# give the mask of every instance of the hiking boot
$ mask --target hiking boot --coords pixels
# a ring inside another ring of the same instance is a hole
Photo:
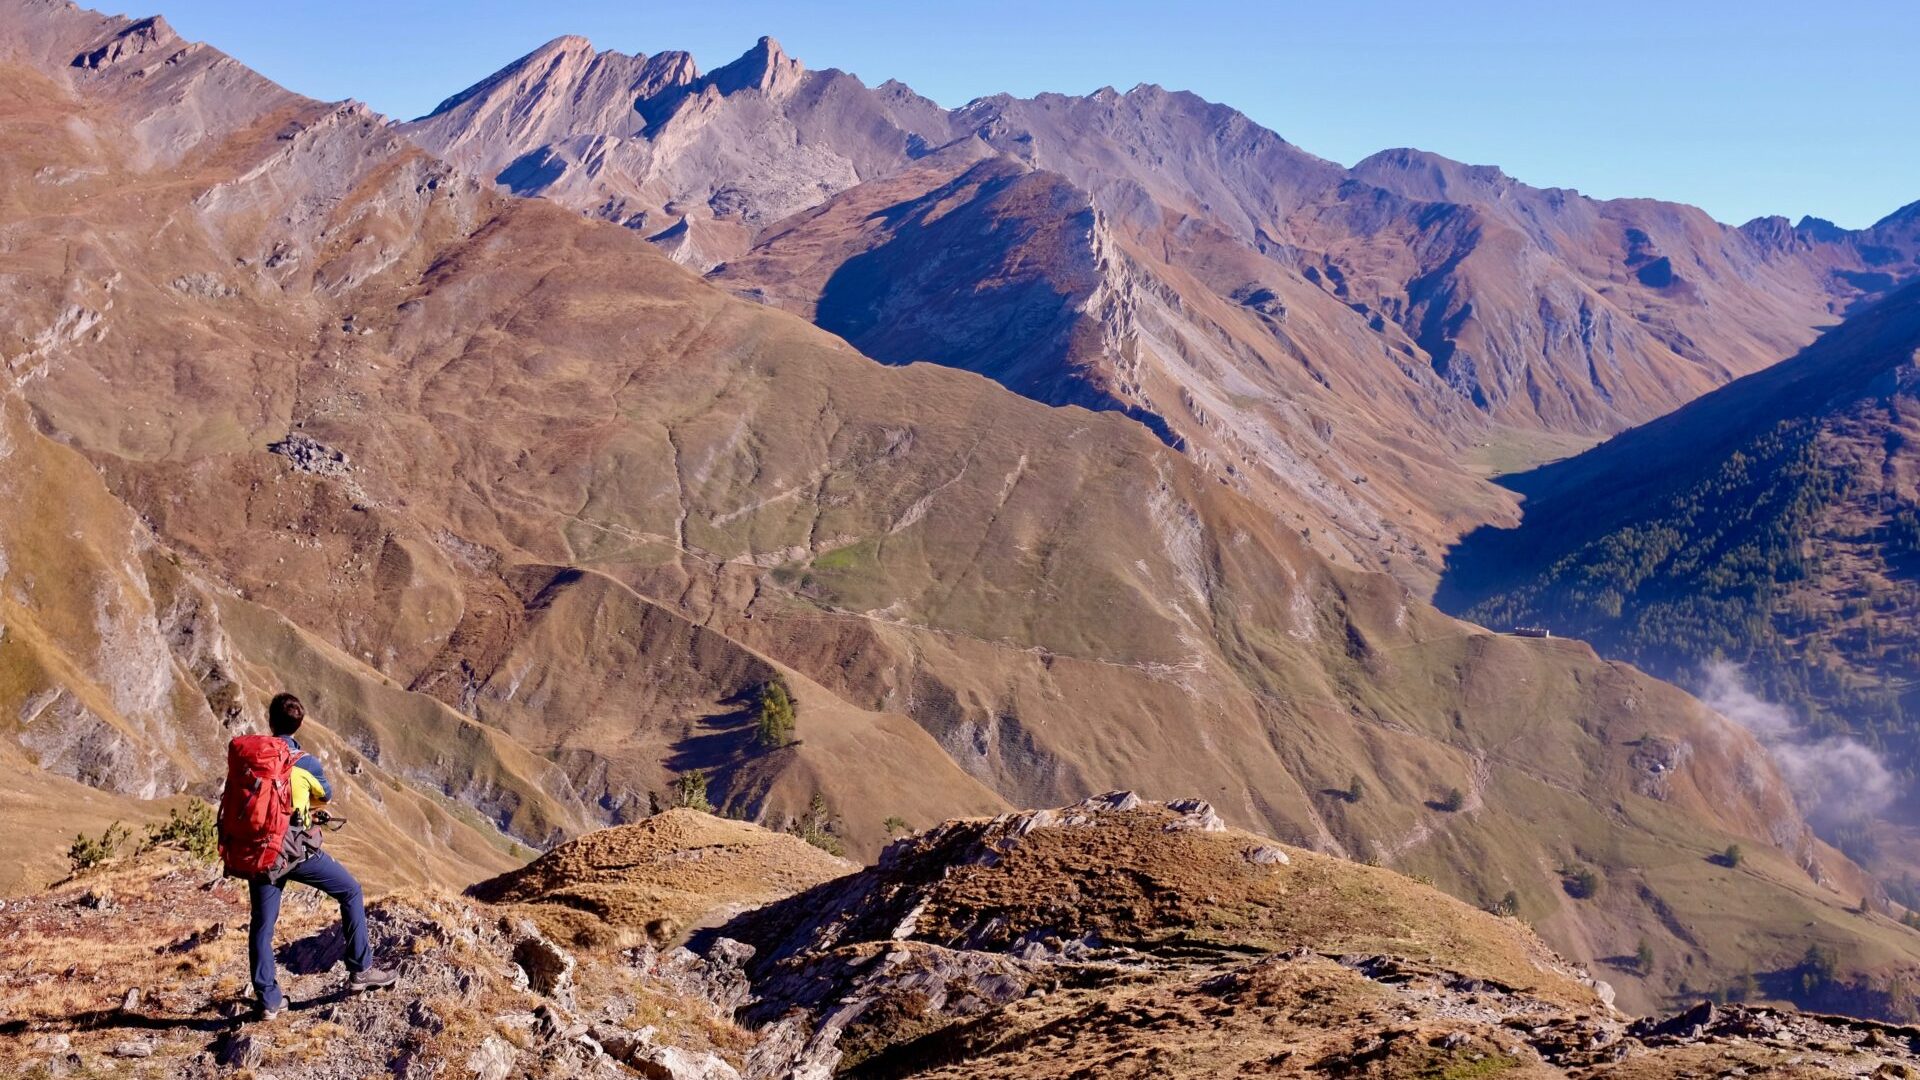
[[[354,991],[360,991],[392,986],[397,980],[397,974],[389,969],[374,967],[352,973],[348,980],[348,989]]]
[[[284,1012],[287,1005],[283,1002],[273,1005],[261,1004],[256,1013],[257,1019],[264,1022],[274,1020]]]

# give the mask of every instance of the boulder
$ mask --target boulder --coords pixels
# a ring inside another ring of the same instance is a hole
[[[512,956],[513,962],[525,971],[529,986],[535,991],[550,997],[562,998],[568,995],[572,987],[576,962],[573,956],[535,931],[516,943]]]
[[[514,1068],[515,1056],[512,1046],[498,1036],[487,1035],[467,1058],[465,1064],[475,1080],[507,1080]]]
[[[1171,801],[1166,804],[1168,809],[1182,815],[1179,819],[1166,825],[1169,831],[1194,830],[1209,832],[1226,831],[1226,824],[1209,802],[1196,798]]]
[[[606,1025],[596,1025],[592,1036],[607,1054],[651,1080],[742,1080],[737,1070],[713,1053],[696,1054],[681,1048],[659,1044],[655,1039],[655,1028],[648,1027],[635,1031],[622,1031]]]
[[[1657,1039],[1669,1039],[1690,1040],[1699,1038],[1714,1023],[1716,1012],[1713,1002],[1704,1000],[1687,1010],[1663,1020],[1650,1017],[1635,1022],[1629,1029],[1629,1033],[1644,1040]]]

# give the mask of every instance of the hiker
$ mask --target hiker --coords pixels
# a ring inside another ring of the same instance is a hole
[[[222,857],[229,873],[249,881],[251,910],[250,941],[251,976],[262,1020],[275,1018],[285,1009],[285,998],[278,984],[273,939],[285,883],[298,881],[335,898],[340,906],[349,989],[357,991],[393,985],[395,973],[372,965],[361,886],[343,866],[319,848],[326,813],[315,805],[331,799],[332,791],[318,758],[302,749],[295,736],[305,717],[304,705],[290,692],[274,696],[267,711],[271,736],[238,736],[230,742],[227,788],[222,800],[219,831]]]

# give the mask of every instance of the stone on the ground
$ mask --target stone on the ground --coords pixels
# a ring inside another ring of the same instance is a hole
[[[1209,802],[1196,798],[1171,801],[1167,805],[1168,809],[1180,814],[1181,818],[1167,825],[1168,831],[1193,830],[1208,832],[1226,831],[1227,826]]]
[[[232,1033],[216,1047],[216,1059],[221,1065],[234,1069],[252,1069],[257,1067],[264,1057],[266,1045],[263,1039],[252,1034]]]
[[[563,997],[572,986],[576,962],[573,956],[536,931],[523,938],[514,948],[513,961],[525,971],[531,989],[550,997]]]
[[[497,1036],[489,1035],[482,1040],[465,1062],[467,1068],[472,1074],[474,1080],[507,1080],[514,1067],[515,1056],[512,1046]]]

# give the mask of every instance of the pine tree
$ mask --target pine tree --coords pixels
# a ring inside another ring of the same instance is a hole
[[[764,748],[776,749],[793,743],[797,716],[792,696],[782,679],[776,677],[763,685],[760,692],[755,729],[755,741]]]
[[[695,769],[677,776],[674,783],[673,806],[677,808],[685,808],[711,814],[714,809],[708,797],[708,776],[703,769]]]
[[[844,855],[844,847],[838,835],[838,830],[823,794],[816,791],[811,798],[807,814],[801,818],[790,820],[786,832],[836,856]]]

